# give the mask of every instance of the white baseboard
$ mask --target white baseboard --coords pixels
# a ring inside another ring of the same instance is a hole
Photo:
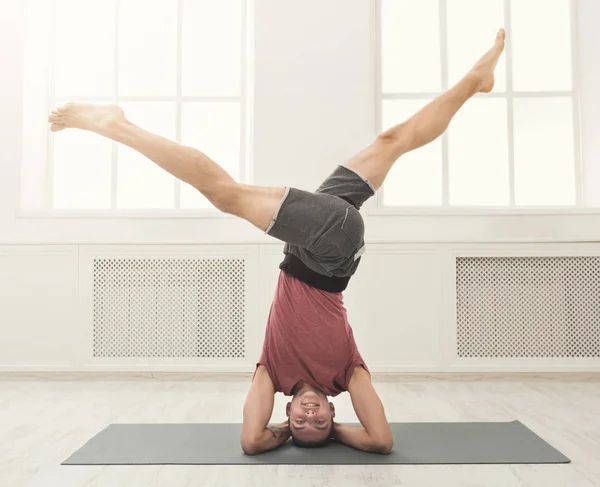
[[[70,365],[20,365],[0,364],[0,373],[43,373],[90,374],[201,374],[252,374],[255,368],[254,364],[204,364],[200,365],[178,364],[131,364],[127,365],[117,364],[88,365],[77,368]],[[551,373],[595,373],[600,372],[600,360],[598,363],[574,364],[501,364],[492,365],[478,364],[454,364],[444,367],[429,363],[377,363],[367,364],[374,375],[381,374],[488,374]]]
[[[552,364],[546,365],[540,364],[536,365],[528,364],[492,365],[451,365],[444,371],[451,373],[508,373],[575,373],[600,372],[600,362],[596,363],[580,364]]]

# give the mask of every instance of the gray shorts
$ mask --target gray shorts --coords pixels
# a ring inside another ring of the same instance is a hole
[[[266,233],[286,243],[284,253],[290,253],[301,259],[304,264],[314,271],[325,276],[348,277],[354,274],[365,249],[364,236],[364,223],[359,209],[366,200],[375,194],[374,186],[359,174],[346,166],[338,166],[315,192],[310,192],[288,187]]]

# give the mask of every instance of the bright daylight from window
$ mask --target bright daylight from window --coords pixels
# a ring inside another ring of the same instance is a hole
[[[245,178],[245,2],[236,0],[27,0],[25,61],[23,207],[58,210],[212,208],[211,204],[195,190],[160,169],[129,148],[81,131],[69,131],[50,138],[45,124],[47,110],[71,100],[101,104],[120,104],[131,121],[151,131],[186,145],[200,147],[239,181]]]
[[[457,81],[489,46],[498,27],[505,26],[507,33],[507,49],[498,66],[494,92],[474,98],[459,112],[446,135],[429,145],[405,156],[404,163],[394,165],[383,190],[383,206],[505,207],[548,206],[572,206],[580,204],[579,131],[574,50],[571,25],[573,4],[567,0],[381,0],[380,18],[381,50],[381,128],[385,129],[402,121]]]

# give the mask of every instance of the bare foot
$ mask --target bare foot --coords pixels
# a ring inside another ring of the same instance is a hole
[[[488,93],[494,88],[494,71],[505,46],[505,39],[506,35],[504,29],[500,29],[497,34],[494,46],[480,59],[472,69],[472,73],[480,80],[479,92]]]
[[[83,130],[91,131],[105,136],[117,122],[126,120],[122,109],[117,106],[111,105],[96,105],[76,103],[67,103],[50,114],[48,120],[51,124],[50,131],[57,132],[69,128],[77,128]]]

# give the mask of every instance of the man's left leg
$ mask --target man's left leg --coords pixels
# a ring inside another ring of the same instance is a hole
[[[404,154],[430,143],[441,135],[446,130],[454,116],[467,100],[479,92],[488,92],[492,90],[494,83],[494,71],[500,56],[504,50],[505,38],[505,30],[500,30],[497,35],[494,46],[486,53],[465,77],[450,90],[437,98],[414,115],[407,121],[390,129],[379,135],[373,144],[350,159],[345,165],[358,173],[367,180],[377,189],[382,185],[388,172],[399,157]]]
[[[149,132],[133,124],[126,119],[122,109],[117,106],[70,103],[52,112],[49,118],[52,132],[75,128],[92,132],[128,146],[142,154],[166,171],[200,191],[218,210],[244,218],[265,232],[269,227],[286,192],[286,188],[257,186],[237,183],[224,169],[202,152],[191,147],[184,146]],[[231,134],[235,137],[240,134]]]

